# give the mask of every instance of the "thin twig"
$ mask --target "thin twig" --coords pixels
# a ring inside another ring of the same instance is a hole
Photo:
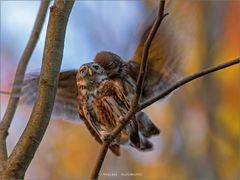
[[[43,0],[41,3],[32,32],[29,39],[27,44],[21,57],[17,68],[12,90],[10,94],[12,94],[10,97],[7,107],[6,111],[2,120],[0,123],[0,166],[4,164],[3,163],[7,158],[6,142],[6,138],[8,134],[8,130],[12,121],[14,115],[19,101],[19,97],[13,95],[16,94],[20,94],[21,92],[21,88],[13,88],[17,84],[21,84],[23,81],[25,72],[30,58],[34,50],[40,35],[46,15],[49,4],[50,1],[46,0],[47,1]]]
[[[164,0],[160,2],[159,6],[158,15],[152,28],[144,45],[143,53],[141,61],[141,64],[136,87],[136,91],[131,102],[131,106],[124,119],[120,122],[123,122],[113,130],[109,136],[109,138],[103,142],[100,153],[97,160],[94,168],[91,175],[91,179],[97,179],[104,160],[109,146],[110,144],[113,140],[120,132],[130,120],[131,118],[135,113],[136,112],[139,99],[144,81],[144,78],[147,66],[147,61],[149,49],[151,45],[153,39],[163,19],[166,15],[164,15],[164,6],[165,2]]]
[[[74,1],[55,1],[53,6],[51,8],[47,31],[45,42],[44,52],[43,57],[43,62],[40,75],[38,95],[28,123],[16,146],[14,148],[6,163],[5,179],[20,179],[24,178],[25,173],[42,139],[48,125],[53,107],[57,86],[60,69],[62,61],[66,28],[69,16],[74,3]]]
[[[159,95],[152,99],[140,105],[139,106],[137,110],[138,111],[140,111],[145,108],[157,101],[166,96],[176,89],[183,85],[188,83],[191,81],[201,77],[207,74],[229,67],[233,65],[238,64],[240,63],[240,59],[239,57],[222,64],[209,68],[205,69],[193,74],[186,77],[178,81],[168,88],[159,94]]]

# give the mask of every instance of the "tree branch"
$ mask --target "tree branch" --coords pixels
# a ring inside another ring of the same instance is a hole
[[[40,35],[46,15],[50,1],[48,0],[43,0],[41,3],[32,32],[29,39],[27,44],[21,57],[17,68],[13,85],[13,87],[10,94],[11,94],[7,107],[6,111],[2,120],[0,123],[0,171],[3,167],[3,165],[7,158],[6,138],[8,134],[8,130],[12,121],[14,115],[19,101],[19,97],[14,95],[16,94],[20,94],[21,92],[21,88],[15,88],[16,83],[17,84],[21,84],[23,81],[25,72],[30,58],[34,50]]]
[[[138,107],[137,111],[139,111],[143,109],[157,101],[166,96],[176,89],[183,85],[188,83],[207,74],[229,67],[233,65],[238,64],[240,63],[240,59],[239,57],[234,59],[228,62],[218,65],[214,67],[208,68],[193,74],[186,77],[178,81],[168,88],[159,94],[159,95],[152,99],[142,104]]]
[[[144,78],[147,67],[147,61],[149,49],[151,45],[153,39],[162,21],[167,14],[164,15],[164,7],[165,1],[163,0],[161,1],[160,1],[157,19],[156,19],[152,28],[144,45],[143,53],[141,61],[141,64],[136,87],[136,91],[131,102],[131,104],[130,108],[125,117],[121,122],[121,124],[115,128],[109,136],[104,142],[94,168],[91,175],[91,179],[97,179],[104,160],[109,146],[110,144],[116,137],[130,120],[131,118],[135,113],[137,109],[138,102],[142,91],[142,87],[144,82]]]
[[[0,89],[0,94],[7,95],[11,95],[11,92],[5,91],[1,91]]]
[[[43,62],[40,75],[39,88],[37,99],[31,114],[30,119],[25,129],[18,142],[6,163],[5,174],[4,178],[15,179],[22,179],[40,143],[48,125],[52,110],[56,93],[56,90],[63,53],[66,28],[69,16],[74,3],[74,1],[61,1],[59,0],[54,2],[54,4],[51,8],[46,37],[43,58]]]

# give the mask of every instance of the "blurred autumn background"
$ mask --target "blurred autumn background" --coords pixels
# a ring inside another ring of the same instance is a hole
[[[239,64],[207,76],[182,87],[165,100],[156,103],[150,106],[146,110],[154,122],[161,130],[160,136],[151,139],[154,144],[154,150],[149,152],[139,152],[134,149],[123,149],[121,157],[117,158],[109,151],[103,166],[101,179],[124,179],[161,179],[165,180],[194,179],[240,179],[240,73]],[[70,17],[67,30],[62,68],[63,70],[77,68],[82,64],[91,61],[99,50],[107,50],[115,52],[125,59],[129,59],[136,48],[139,32],[145,19],[157,6],[157,1],[77,1],[74,6]],[[184,75],[188,75],[206,67],[212,66],[240,56],[240,1],[171,1],[167,6],[165,11],[170,13],[164,21],[173,23],[173,29],[168,30],[176,32],[182,41],[182,51],[184,59],[182,63]],[[91,136],[83,124],[76,124],[61,120],[57,120],[53,117],[42,142],[26,174],[26,179],[85,179],[89,176],[99,151],[100,147]],[[40,2],[36,1],[1,1],[1,90],[10,91],[17,64],[30,34]],[[31,112],[31,107],[20,104],[18,108],[8,136],[8,151],[11,152],[26,124]],[[40,70],[48,17],[40,38],[26,72],[36,72]],[[3,117],[9,96],[1,94],[1,118]],[[113,178],[114,173],[119,175]]]

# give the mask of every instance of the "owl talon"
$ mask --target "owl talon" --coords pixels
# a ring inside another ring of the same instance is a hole
[[[103,141],[106,142],[112,142],[114,138],[113,137],[111,134],[106,134],[105,136],[104,134]]]

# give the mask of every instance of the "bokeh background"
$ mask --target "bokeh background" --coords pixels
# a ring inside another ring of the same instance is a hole
[[[212,179],[240,179],[240,69],[238,65],[201,78],[182,87],[169,97],[152,105],[145,110],[161,130],[161,135],[151,139],[154,144],[154,150],[149,152],[139,152],[134,149],[123,149],[121,157],[117,158],[109,151],[103,166],[101,179],[161,179],[165,180]],[[91,61],[99,50],[107,50],[115,52],[125,59],[129,59],[135,50],[139,32],[145,19],[157,6],[157,1],[76,1],[69,20],[66,37],[62,69],[78,68],[81,64]],[[169,30],[177,33],[181,38],[184,58],[182,63],[184,75],[188,75],[206,67],[212,66],[240,56],[240,1],[189,1],[172,1],[166,10],[170,15],[164,20],[173,22],[174,28]],[[99,152],[100,147],[91,136],[83,124],[74,124],[67,121],[52,119],[43,140],[26,174],[26,179],[85,179],[89,176]],[[1,1],[1,61],[0,90],[10,91],[16,68],[18,62],[31,32],[40,2],[36,1]],[[7,141],[9,154],[24,129],[31,113],[31,108],[20,104],[10,129],[10,133]],[[47,17],[40,39],[29,64],[27,72],[40,72],[47,22]],[[9,96],[1,94],[1,118],[3,117]]]

